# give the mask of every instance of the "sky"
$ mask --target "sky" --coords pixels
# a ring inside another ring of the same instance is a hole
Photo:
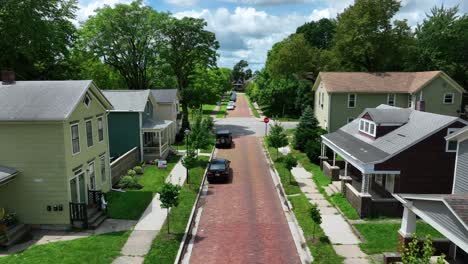
[[[239,60],[245,59],[253,70],[260,70],[264,65],[268,50],[277,42],[294,33],[297,27],[307,22],[324,18],[334,18],[355,0],[144,0],[144,4],[152,6],[156,11],[169,12],[179,18],[187,16],[205,19],[208,24],[207,29],[215,33],[220,44],[218,66],[232,68]],[[423,20],[425,16],[433,6],[442,4],[448,7],[459,5],[461,12],[468,13],[468,0],[401,0],[402,7],[396,16],[396,19],[407,19],[409,24],[413,27]],[[81,22],[94,13],[94,9],[107,5],[113,6],[117,3],[129,3],[133,0],[79,0],[79,10],[76,18]]]

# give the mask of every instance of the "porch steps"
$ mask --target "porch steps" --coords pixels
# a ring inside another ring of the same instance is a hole
[[[99,227],[99,226],[107,217],[104,211],[99,211],[95,208],[90,208],[92,209],[88,209],[88,225],[90,229],[95,229]]]
[[[4,234],[0,236],[0,246],[7,247],[18,243],[22,241],[22,239],[28,235],[30,231],[30,226],[20,223],[12,227],[8,228]]]
[[[341,193],[341,181],[333,181],[332,183],[324,187],[325,190],[328,195],[331,196],[336,193]]]

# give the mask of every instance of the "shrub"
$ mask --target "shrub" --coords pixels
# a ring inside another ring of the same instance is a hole
[[[137,174],[135,170],[130,169],[129,171],[128,169],[127,175],[131,176],[135,176]]]
[[[122,188],[127,189],[140,189],[142,186],[139,184],[138,183],[137,179],[133,176],[126,175],[128,176],[124,176],[119,182],[119,186]]]
[[[311,162],[317,163],[319,159],[318,157],[320,156],[321,152],[321,146],[319,141],[311,140],[310,140],[306,143],[305,148],[305,152],[307,156]]]
[[[133,169],[134,172],[135,170],[136,174],[140,175],[143,174],[143,170],[141,166],[135,166]]]
[[[285,167],[289,170],[293,169],[292,168],[296,167],[298,163],[296,158],[290,153],[284,158]]]

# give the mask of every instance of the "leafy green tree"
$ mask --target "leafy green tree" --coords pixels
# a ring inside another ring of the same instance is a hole
[[[142,0],[137,0],[128,5],[124,4],[118,4],[114,7],[106,6],[97,10],[95,15],[90,17],[86,22],[82,24],[81,35],[84,43],[87,43],[87,47],[97,58],[118,71],[124,80],[128,89],[143,89],[154,88],[151,82],[151,71],[157,64],[161,64],[160,57],[160,49],[164,36],[161,30],[162,24],[166,23],[169,17],[167,14],[157,12],[149,6],[142,5]]]
[[[412,32],[406,22],[397,20],[392,23],[394,16],[400,8],[401,4],[399,0],[356,0],[353,5],[345,9],[343,13],[339,14],[337,20],[336,34],[334,36],[334,50],[346,68],[350,70],[361,71],[368,71],[373,72],[377,71],[400,70],[405,61],[408,56],[408,45],[414,41]]]
[[[183,114],[182,129],[189,128],[190,126],[188,118],[189,114],[188,108],[191,100],[189,87],[191,83],[190,77],[196,73],[197,68],[205,69],[216,66],[217,53],[216,52],[219,47],[219,43],[216,39],[215,34],[204,29],[207,25],[206,20],[186,17],[179,19],[171,17],[163,22],[162,32],[164,36],[164,47],[161,51],[161,58],[170,66],[171,72],[176,78],[178,88],[182,98],[181,103]]]
[[[301,26],[297,28],[296,33],[300,33],[304,35],[306,41],[312,46],[321,49],[329,49],[332,45],[334,36],[336,29],[336,21],[331,19],[323,18],[321,20],[308,22]]]
[[[310,140],[318,141],[319,131],[320,131],[319,124],[313,113],[312,109],[309,105],[305,110],[299,120],[299,123],[295,131],[293,144],[295,149],[302,151],[304,151],[307,143]]]
[[[66,71],[66,60],[69,55],[68,48],[73,41],[76,29],[70,20],[75,19],[75,13],[77,9],[77,0],[1,0],[0,5],[0,68],[4,69],[9,68],[16,72],[17,78],[25,80],[38,79],[64,79],[68,78],[62,74]]]
[[[276,148],[277,152],[276,159],[278,159],[279,155],[279,148],[287,146],[289,142],[288,141],[287,135],[283,127],[280,123],[276,123],[270,128],[270,133],[267,137],[267,141],[269,146]]]
[[[185,93],[190,100],[187,104],[192,108],[200,108],[204,104],[213,104],[217,102],[225,93],[231,89],[231,84],[230,69],[222,68],[206,69],[198,67],[196,70],[195,74],[190,77],[191,82]]]
[[[246,76],[246,69],[249,65],[247,61],[243,60],[240,60],[239,62],[234,65],[232,72],[232,79],[235,81],[243,81],[251,77]],[[251,72],[250,70],[250,74],[251,76]]]
[[[403,247],[402,254],[402,260],[403,264],[428,264],[432,261],[430,260],[434,253],[431,236],[427,235],[421,247],[419,241],[419,240],[415,234],[412,234],[412,240],[408,244],[408,245]],[[445,263],[444,260],[445,256],[443,253],[437,260],[437,264]]]
[[[187,178],[187,183],[189,183],[189,173],[190,169],[195,168],[198,164],[198,156],[195,150],[195,148],[190,148],[186,150],[186,154],[183,158],[182,161],[183,166],[186,168]]]
[[[295,156],[290,153],[284,158],[284,163],[286,168],[289,172],[295,167],[298,165],[298,162]],[[289,183],[291,183],[291,173],[289,173]]]
[[[208,119],[211,117],[203,117],[202,111],[196,109],[192,111],[191,129],[189,135],[188,133],[189,146],[194,149],[202,149],[208,147],[212,141],[212,123]]]
[[[175,207],[177,207],[179,203],[179,196],[181,187],[179,185],[175,185],[170,183],[165,183],[162,187],[159,193],[160,197],[161,207],[167,209],[167,229],[168,235],[170,232],[170,208]]]
[[[468,88],[468,51],[468,30],[468,14],[459,15],[459,10],[458,6],[447,8],[442,6],[440,7],[433,7],[421,24],[417,26],[416,30],[417,44],[413,54],[413,60],[408,63],[408,70],[442,70],[453,78],[466,89]]]
[[[312,206],[309,213],[311,218],[314,223],[313,234],[313,239],[315,239],[316,226],[321,224],[322,222],[322,218],[320,212],[320,211],[317,204],[312,204]]]

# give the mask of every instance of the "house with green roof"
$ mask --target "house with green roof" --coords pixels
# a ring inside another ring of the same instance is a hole
[[[105,200],[104,194],[111,189],[109,161],[109,150],[107,124],[107,111],[113,109],[112,105],[90,79],[78,81],[4,81],[0,88],[0,205],[8,213],[15,213],[19,222],[41,228],[69,228],[73,226],[85,227],[97,227],[106,217],[103,211]]]
[[[424,72],[320,72],[313,86],[314,95],[314,112],[320,126],[329,132],[333,132],[355,119],[367,108],[373,108],[382,104],[439,114],[459,117],[462,110],[462,96],[464,89],[455,81],[442,71],[427,71]]]

